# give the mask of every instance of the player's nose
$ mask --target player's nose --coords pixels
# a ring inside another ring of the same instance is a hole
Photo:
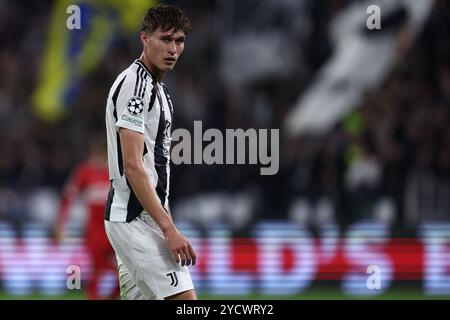
[[[168,48],[168,51],[170,55],[175,55],[176,53],[176,47],[175,42],[171,42],[171,43]]]

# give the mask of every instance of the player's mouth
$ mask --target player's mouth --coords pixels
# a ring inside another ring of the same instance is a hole
[[[176,60],[176,58],[171,57],[169,58],[165,58],[164,60],[166,65],[171,65],[175,64]]]

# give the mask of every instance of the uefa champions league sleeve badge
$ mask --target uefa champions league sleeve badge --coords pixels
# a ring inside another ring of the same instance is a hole
[[[133,97],[128,101],[127,108],[131,115],[137,116],[139,115],[143,112],[144,106],[143,101],[141,98],[137,97]]]

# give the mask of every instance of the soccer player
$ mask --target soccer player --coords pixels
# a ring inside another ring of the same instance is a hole
[[[105,227],[107,235],[115,251],[118,265],[121,299],[196,299],[196,294],[187,265],[196,263],[196,254],[189,241],[174,225],[169,207],[170,154],[173,107],[168,91],[162,81],[164,74],[172,69],[183,51],[186,36],[190,31],[190,21],[179,8],[168,5],[160,5],[148,10],[144,18],[140,38],[143,48],[142,55],[117,77],[110,90],[106,108],[106,122],[108,147],[109,176],[111,183],[105,214]]]
[[[88,282],[86,291],[88,299],[92,300],[105,299],[114,299],[118,297],[119,293],[118,286],[110,296],[106,297],[99,294],[99,283],[102,275],[107,271],[116,270],[116,264],[114,257],[114,252],[107,238],[103,224],[103,219],[105,207],[105,203],[110,185],[108,178],[108,172],[106,146],[104,135],[97,134],[90,137],[89,150],[88,157],[74,169],[64,187],[59,212],[56,221],[54,231],[57,242],[61,240],[64,226],[67,220],[70,207],[78,197],[82,197],[86,204],[88,216],[86,219],[86,224],[84,236],[85,245],[88,252],[92,267],[92,272]]]

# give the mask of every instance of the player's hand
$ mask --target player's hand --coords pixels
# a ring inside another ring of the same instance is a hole
[[[196,263],[196,254],[189,240],[180,232],[174,227],[166,232],[164,233],[165,239],[170,250],[177,263],[181,262],[181,266],[190,265],[190,264],[195,265]]]

